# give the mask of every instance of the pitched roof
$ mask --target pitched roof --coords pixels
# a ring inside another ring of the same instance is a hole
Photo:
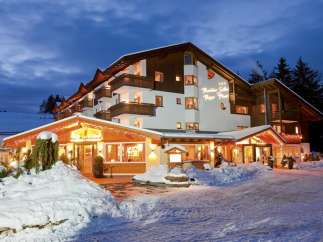
[[[247,81],[219,62],[191,42],[182,43],[164,46],[152,49],[129,53],[122,56],[115,61],[110,65],[103,71],[97,69],[93,79],[86,84],[84,86],[87,91],[85,92],[80,92],[79,90],[63,102],[58,108],[59,111],[67,107],[77,100],[93,90],[98,86],[115,75],[117,73],[126,67],[138,61],[149,57],[158,55],[164,53],[178,51],[191,51],[198,55],[200,61],[205,63],[208,67],[213,68],[226,75],[236,79],[243,83],[249,87],[250,85]]]
[[[304,104],[317,114],[317,115],[321,117],[318,119],[323,119],[323,113],[318,109],[311,104],[298,94],[288,87],[281,81],[280,80],[275,78],[271,78],[254,84],[252,84],[251,88],[255,88],[261,86],[273,84],[273,83],[279,85],[292,95],[294,96]]]

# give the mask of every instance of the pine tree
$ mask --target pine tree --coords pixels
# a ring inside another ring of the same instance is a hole
[[[308,101],[319,109],[323,111],[323,87],[321,83],[320,82],[320,76],[318,71],[311,69],[309,65],[302,60],[300,57],[293,71],[293,87],[292,89],[306,100]]]
[[[64,99],[65,98],[58,95],[54,96],[55,95],[50,95],[47,100],[43,100],[42,104],[40,106],[40,113],[46,113],[53,114],[53,110],[57,107],[57,103],[62,102]]]
[[[256,67],[253,68],[250,75],[249,82],[249,83],[253,84],[258,82],[263,81],[267,79],[267,73],[264,69],[260,62],[258,61],[256,61]]]
[[[281,57],[278,62],[277,66],[275,67],[271,76],[274,78],[276,78],[283,82],[288,87],[293,89],[293,83],[292,72],[285,58]]]

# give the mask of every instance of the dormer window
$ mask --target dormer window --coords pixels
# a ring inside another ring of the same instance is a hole
[[[187,52],[187,53],[184,54],[184,65],[193,65],[193,55],[192,54]]]

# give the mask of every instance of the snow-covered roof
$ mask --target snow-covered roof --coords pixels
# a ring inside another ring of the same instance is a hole
[[[233,140],[238,141],[250,136],[258,134],[267,130],[271,130],[272,131],[282,140],[282,139],[277,133],[270,125],[262,125],[260,126],[253,127],[249,128],[246,128],[242,130],[233,131],[225,132],[221,132],[217,134],[218,137],[222,137],[230,138]]]
[[[53,122],[49,123],[45,125],[40,126],[36,128],[28,130],[24,132],[19,133],[8,137],[6,137],[2,140],[4,141],[20,136],[26,134],[39,130],[49,127],[56,124],[62,123],[66,121],[71,120],[76,118],[80,118],[84,120],[99,122],[99,123],[112,125],[118,127],[124,128],[132,130],[139,131],[146,133],[148,133],[160,136],[162,135],[162,133],[155,131],[147,129],[138,128],[133,126],[127,125],[122,124],[114,122],[87,116],[80,114],[76,114],[74,115],[69,117]]]
[[[167,152],[173,149],[177,149],[184,152],[187,152],[186,148],[184,146],[177,144],[170,144],[166,146],[164,150],[166,151],[164,152]]]

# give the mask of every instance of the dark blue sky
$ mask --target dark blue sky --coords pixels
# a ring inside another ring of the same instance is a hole
[[[114,0],[107,1],[99,0],[70,0],[54,1],[32,0],[0,0],[0,110],[7,110],[7,113],[0,113],[0,131],[11,131],[27,129],[45,121],[36,115],[40,102],[52,93],[67,96],[73,93],[81,81],[86,82],[92,78],[97,67],[104,69],[113,61],[125,53],[186,41],[191,41],[233,70],[237,71],[247,78],[250,70],[258,59],[269,72],[280,56],[285,56],[290,65],[294,65],[299,55],[323,74],[323,0],[310,1],[306,0],[236,1],[221,0],[217,1],[167,1],[136,0],[132,1]]]

